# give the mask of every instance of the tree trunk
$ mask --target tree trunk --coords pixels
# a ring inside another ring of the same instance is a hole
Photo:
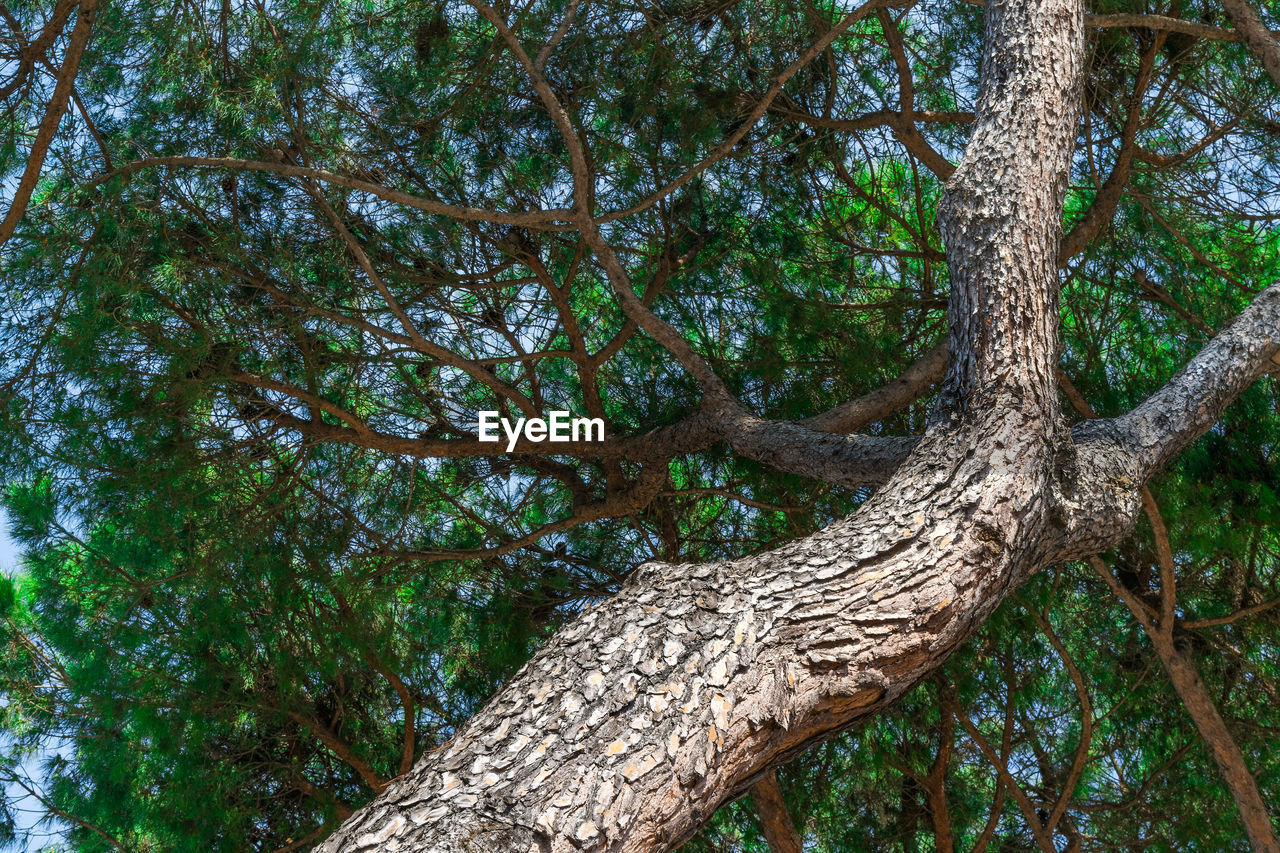
[[[952,280],[947,373],[940,407],[926,432],[886,484],[850,517],[773,551],[713,565],[645,564],[616,596],[591,608],[559,632],[447,745],[429,753],[318,848],[322,851],[666,851],[688,839],[719,806],[745,792],[779,762],[887,707],[945,660],[1028,574],[1049,562],[1093,553],[1130,532],[1138,507],[1138,489],[1155,464],[1208,428],[1211,415],[1260,374],[1279,350],[1280,287],[1268,290],[1231,333],[1220,334],[1160,399],[1196,414],[1162,419],[1144,409],[1131,419],[1092,423],[1072,441],[1057,408],[1057,259],[1066,176],[1075,138],[1083,57],[1082,6],[1079,0],[1006,0],[988,4],[979,104],[968,148],[938,211]]]

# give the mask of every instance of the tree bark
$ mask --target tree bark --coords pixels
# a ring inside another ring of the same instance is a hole
[[[750,790],[750,799],[760,819],[763,833],[771,853],[803,853],[802,840],[794,825],[787,807],[775,772],[770,768]]]
[[[1280,45],[1253,8],[1246,0],[1224,0],[1223,6],[1232,22],[1249,48],[1262,62],[1268,74],[1276,84],[1280,86]]]
[[[775,550],[719,564],[643,565],[618,595],[588,610],[558,633],[448,744],[429,753],[319,847],[319,851],[666,851],[688,839],[719,806],[746,792],[776,764],[888,707],[944,661],[1028,574],[1053,561],[1095,553],[1131,531],[1144,472],[1207,429],[1206,413],[1219,411],[1279,353],[1280,287],[1268,289],[1234,329],[1220,334],[1162,394],[1178,411],[1164,419],[1150,411],[1068,432],[1058,408],[1058,254],[1066,176],[1075,138],[1084,50],[1080,0],[1006,0],[988,5],[979,100],[970,142],[938,211],[951,275],[947,371],[937,412],[881,488],[852,516]],[[741,412],[711,412],[742,425]],[[1223,360],[1245,360],[1235,370],[1221,370]]]
[[[1167,613],[1159,615],[1149,609],[1130,591],[1124,588],[1101,559],[1093,557],[1090,561],[1096,570],[1131,611],[1152,643],[1172,684],[1219,769],[1220,774],[1235,803],[1251,847],[1257,853],[1280,853],[1280,841],[1256,781],[1240,749],[1217,708],[1192,659],[1177,647],[1172,630],[1177,619]],[[1162,588],[1162,598],[1172,602],[1170,589]],[[1152,514],[1153,525],[1158,523],[1159,514]],[[1172,558],[1162,554],[1162,562]],[[1164,533],[1157,531],[1158,538]]]
[[[1266,805],[1243,755],[1190,658],[1178,650],[1171,638],[1148,633],[1176,691],[1209,749],[1236,804],[1252,848],[1257,853],[1280,853],[1280,843]]]

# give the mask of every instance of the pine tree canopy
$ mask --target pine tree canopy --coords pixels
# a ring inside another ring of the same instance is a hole
[[[978,128],[1007,70],[999,17],[1048,0],[598,0],[395,2],[387,0],[0,0],[0,487],[20,559],[0,576],[0,836],[18,850],[155,853],[309,850],[455,735],[560,630],[668,567],[728,565],[856,520],[914,450],[1001,396],[965,391],[958,339],[1000,343],[1012,334],[984,308],[1000,301],[959,273],[960,204],[984,202]],[[873,713],[846,716],[727,782],[690,758],[712,805],[666,842],[629,845],[582,823],[546,825],[585,850],[683,850],[692,853],[1272,850],[1280,806],[1280,401],[1276,357],[1213,410],[1186,449],[1160,457],[1151,480],[1122,482],[1136,509],[1124,534],[1043,562],[991,600],[993,608]],[[1150,398],[1202,351],[1244,327],[1280,277],[1280,43],[1280,3],[1203,0],[1088,0],[1080,41],[1083,73],[1060,81],[1074,131],[1045,329],[1053,344],[1049,435],[1063,448]],[[480,441],[481,417],[547,419],[554,411],[603,422],[603,439]],[[1009,170],[1040,161],[1011,129]],[[1051,471],[1069,479],[1076,463],[1062,450]],[[876,630],[928,628],[927,615]],[[991,201],[1014,221],[1034,211]]]

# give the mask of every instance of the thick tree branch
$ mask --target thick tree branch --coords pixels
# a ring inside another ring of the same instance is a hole
[[[1262,62],[1268,74],[1276,84],[1280,87],[1280,46],[1275,37],[1267,28],[1251,5],[1245,0],[1223,0],[1223,7],[1249,48]]]
[[[920,441],[917,437],[874,437],[855,434],[848,435],[819,432],[794,423],[764,420],[750,415],[739,407],[717,417],[717,430],[736,453],[782,471],[801,474],[830,483],[854,488],[885,483]]]
[[[954,752],[955,742],[954,723],[957,709],[951,695],[940,690],[940,712],[939,741],[935,759],[928,773],[919,781],[925,793],[935,837],[935,846],[937,853],[955,853],[955,836],[952,828],[950,807],[947,794],[947,772]]]
[[[1131,611],[1153,644],[1171,681],[1218,764],[1221,775],[1231,793],[1255,850],[1276,853],[1280,847],[1255,779],[1249,771],[1242,753],[1227,729],[1193,662],[1175,643],[1174,630],[1177,623],[1176,605],[1177,591],[1173,552],[1167,528],[1153,495],[1145,484],[1140,488],[1143,508],[1151,524],[1161,576],[1159,612],[1150,607],[1131,590],[1125,588],[1099,557],[1091,555],[1089,562],[1117,596]],[[1066,376],[1060,376],[1064,392],[1074,407],[1087,418],[1095,418],[1095,412]],[[1072,668],[1072,677],[1079,691],[1083,686],[1077,669]],[[1043,630],[1048,628],[1047,620],[1034,613]],[[1066,653],[1056,638],[1051,638],[1061,655]]]
[[[1280,362],[1280,285],[1280,281],[1261,292],[1250,305],[1214,338],[1175,376],[1162,388],[1130,412],[1112,421],[1099,421],[1082,426],[1087,436],[1110,434],[1134,456],[1137,476],[1144,482],[1213,425],[1227,407],[1254,381],[1275,369]]]
[[[1280,282],[1267,288],[1161,389],[1126,414],[1112,419],[1085,420],[1072,428],[1072,449],[1060,459],[1061,474],[1056,484],[1064,523],[1059,536],[1045,543],[1046,560],[1057,562],[1085,558],[1111,548],[1130,535],[1141,508],[1145,484],[1171,459],[1211,428],[1225,410],[1251,383],[1280,366]]]
[[[449,744],[425,757],[321,846],[321,850],[419,849],[468,851],[669,850],[688,838],[719,805],[743,793],[768,767],[889,704],[922,679],[983,622],[1040,555],[1037,543],[1055,523],[1050,511],[1057,404],[1052,378],[1056,360],[1057,247],[1066,175],[1078,113],[1077,87],[1083,64],[1082,10],[1074,0],[1010,0],[989,9],[975,137],[947,194],[947,253],[953,276],[950,350],[961,366],[951,374],[955,406],[927,432],[886,484],[851,517],[774,551],[720,564],[643,566],[623,590],[562,629]],[[588,189],[582,180],[576,190],[583,210]],[[732,417],[740,425],[739,442],[755,427]],[[569,121],[547,100],[558,124]]]

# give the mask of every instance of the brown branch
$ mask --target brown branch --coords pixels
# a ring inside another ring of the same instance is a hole
[[[1210,131],[1199,141],[1190,147],[1174,154],[1159,154],[1140,147],[1136,147],[1135,158],[1159,169],[1165,169],[1178,166],[1196,156],[1237,128],[1239,124],[1239,118],[1219,124],[1209,123]]]
[[[985,853],[991,842],[999,825],[999,820],[1003,812],[1003,806],[1006,795],[1006,788],[1003,778],[997,775],[993,794],[992,803],[986,823],[973,848],[972,853]]]
[[[1073,762],[1059,797],[1045,825],[1048,831],[1053,831],[1063,819],[1075,789],[1083,773],[1088,756],[1094,729],[1093,707],[1089,691],[1083,674],[1044,614],[1028,607],[1029,612],[1062,661],[1072,681],[1080,705],[1081,737]]]
[[[8,770],[6,774],[8,783],[22,788],[25,793],[36,800],[53,816],[84,829],[103,839],[115,849],[124,853],[128,853],[128,848],[113,836],[96,825],[58,807],[35,787],[24,778]]]
[[[1219,767],[1220,774],[1231,793],[1254,849],[1268,853],[1280,853],[1280,845],[1256,783],[1237,744],[1227,728],[1190,658],[1176,646],[1173,633],[1176,622],[1176,579],[1171,545],[1167,528],[1151,491],[1144,485],[1141,490],[1143,507],[1152,527],[1161,575],[1160,608],[1158,617],[1136,594],[1124,587],[1101,559],[1095,555],[1089,558],[1090,564],[1134,615],[1151,641],[1174,687]],[[1059,377],[1068,397],[1085,417],[1094,417],[1093,410],[1064,375]]]
[[[569,0],[565,13],[560,23],[539,52],[533,64],[538,70],[542,70],[549,57],[567,33],[580,6],[581,0]]]
[[[530,545],[551,534],[597,520],[633,514],[645,509],[658,494],[667,480],[668,470],[665,463],[655,463],[642,468],[635,480],[628,488],[614,493],[601,500],[576,507],[570,515],[537,528],[512,540],[493,547],[469,550],[427,551],[412,550],[382,551],[378,553],[414,560],[432,562],[447,560],[477,559],[500,556]]]
[[[886,123],[903,146],[931,171],[945,181],[954,173],[955,167],[930,145],[920,133],[916,125],[915,91],[913,74],[899,30],[885,9],[877,9],[878,18],[896,68],[899,86],[899,112],[892,115]]]
[[[935,847],[938,853],[955,853],[955,839],[951,824],[950,811],[946,790],[946,776],[955,745],[954,721],[956,710],[954,703],[949,695],[942,693],[940,698],[941,714],[938,749],[928,774],[919,781],[925,792],[935,836]]]
[[[1253,849],[1259,853],[1280,853],[1280,843],[1256,782],[1240,749],[1217,708],[1216,704],[1200,677],[1193,661],[1177,647],[1171,631],[1156,621],[1131,592],[1124,588],[1103,561],[1095,555],[1089,562],[1117,596],[1127,605],[1146,633],[1157,653],[1175,690],[1219,768],[1220,775],[1232,796]]]
[[[1145,513],[1152,528],[1161,579],[1159,626],[1167,638],[1171,640],[1176,618],[1176,581],[1175,570],[1168,530],[1158,506],[1148,487],[1144,486],[1142,490],[1142,502]]]
[[[788,810],[774,769],[770,768],[749,791],[749,797],[760,819],[763,832],[771,853],[803,853],[803,843]]]
[[[726,488],[707,488],[684,488],[661,492],[658,497],[671,498],[709,496],[721,497],[748,506],[766,511],[784,513],[784,514],[811,511],[813,500],[802,506],[786,506],[752,499]]]
[[[1268,611],[1280,605],[1280,597],[1258,604],[1240,609],[1227,616],[1181,621],[1181,627],[1188,629],[1201,629],[1230,624],[1240,619]]]
[[[291,853],[309,845],[318,839],[323,833],[326,827],[323,824],[301,838],[295,839],[289,838],[284,845],[273,849],[270,853]]]
[[[1252,6],[1245,0],[1223,0],[1223,6],[1232,22],[1249,48],[1261,61],[1268,74],[1276,84],[1280,86],[1280,46],[1274,34],[1267,29]]]
[[[50,18],[42,28],[40,34],[28,45],[23,50],[24,58],[33,59],[47,51],[53,44],[62,31],[73,10],[77,5],[75,0],[59,0]]]
[[[877,389],[825,412],[799,421],[799,425],[818,431],[844,433],[854,432],[900,411],[923,395],[930,387],[941,380],[945,371],[947,348],[945,342],[935,346],[914,362],[895,379]]]
[[[402,741],[402,753],[397,775],[403,775],[411,769],[415,754],[416,731],[415,704],[412,694],[406,683],[391,669],[383,665],[375,653],[366,651],[365,657],[371,668],[385,679],[395,692],[401,704],[403,724]]]
[[[268,162],[226,157],[164,156],[144,158],[126,163],[94,179],[88,186],[98,186],[115,177],[158,167],[188,167],[270,172],[284,176],[305,178],[368,193],[388,201],[426,212],[459,220],[514,225],[541,230],[565,230],[555,223],[570,220],[572,211],[552,209],[521,213],[509,213],[447,204],[426,199],[370,182],[320,169],[279,162]]]
[[[1111,220],[1131,174],[1136,149],[1136,134],[1141,124],[1143,99],[1154,67],[1155,60],[1163,39],[1158,37],[1142,55],[1129,100],[1125,121],[1121,130],[1120,145],[1113,167],[1106,180],[1098,190],[1090,206],[1063,239],[1059,250],[1058,261],[1060,265],[1084,250],[1097,235]]]
[[[52,14],[35,39],[28,44],[20,21],[14,15],[5,3],[0,3],[0,17],[4,18],[10,29],[19,48],[17,55],[18,66],[11,78],[12,82],[0,90],[0,101],[3,101],[26,84],[37,60],[44,58],[44,54],[62,32],[71,13],[77,6],[76,0],[59,0]]]
[[[330,792],[318,786],[306,778],[296,770],[293,775],[294,787],[306,796],[332,806],[339,819],[344,820],[351,816],[354,812],[351,807],[337,798]]]
[[[862,114],[853,118],[843,119],[813,115],[800,109],[789,99],[782,97],[769,109],[773,113],[817,128],[851,132],[858,132],[879,127],[892,127],[893,123],[903,120],[903,113],[890,110],[880,110]],[[944,111],[918,110],[911,113],[911,120],[920,123],[942,123],[953,124],[970,123],[975,119],[972,111]]]
[[[1004,779],[997,770],[990,812],[982,833],[977,840],[971,853],[984,853],[994,837],[1004,810],[1004,805],[1008,792]],[[1006,701],[1005,715],[1002,727],[999,754],[1005,762],[1011,753],[1015,719],[1013,702],[1009,695],[1013,681],[1012,674],[1012,662],[1006,654],[1004,658]],[[953,691],[949,689],[942,696],[950,709],[954,720],[957,716],[957,702]]]
[[[355,753],[351,746],[335,732],[319,721],[296,711],[287,711],[287,717],[312,731],[325,747],[341,760],[357,772],[361,778],[375,793],[379,793],[386,787],[387,783],[368,762]]]
[[[855,133],[877,127],[888,127],[903,146],[940,179],[946,180],[955,172],[955,166],[929,145],[917,127],[917,122],[942,123],[964,123],[974,121],[972,112],[944,112],[924,111],[898,112],[883,110],[865,114],[851,119],[841,119],[817,116],[785,105],[772,108],[775,113],[817,128]]]
[[[528,396],[475,363],[463,358],[452,351],[425,338],[399,303],[376,270],[367,254],[337,213],[312,184],[308,181],[307,189],[329,219],[388,308],[397,319],[416,349],[444,364],[455,368],[511,400],[530,417],[537,416],[537,408]]]
[[[1173,310],[1178,316],[1210,337],[1216,336],[1216,330],[1202,319],[1184,307],[1173,298],[1166,288],[1159,284],[1150,280],[1143,269],[1138,269],[1135,273],[1135,281],[1144,292],[1151,295],[1158,301]]]
[[[959,711],[956,715],[957,720],[977,746],[985,758],[997,772],[1004,785],[1013,796],[1021,811],[1025,821],[1041,853],[1056,853],[1052,840],[1041,825],[1034,806],[1021,786],[1010,773],[1005,759],[997,754],[965,712]]]
[[[556,127],[569,154],[575,204],[573,217],[586,243],[602,265],[624,313],[666,350],[696,379],[706,394],[725,400],[733,399],[725,385],[706,361],[673,326],[657,317],[636,295],[626,272],[612,246],[605,240],[598,227],[601,221],[593,217],[591,171],[585,149],[569,116],[544,75],[529,57],[522,45],[501,15],[489,5],[478,0],[466,1],[492,24],[524,70]]]
[[[1241,32],[1193,21],[1152,14],[1118,13],[1114,14],[1094,14],[1086,15],[1085,22],[1086,27],[1102,29],[1109,28],[1135,28],[1148,29],[1160,32],[1176,32],[1209,40],[1231,42],[1238,42],[1244,40]]]
[[[48,151],[67,107],[84,51],[90,38],[98,0],[82,0],[55,86],[33,142],[24,171],[15,190],[8,212],[0,223],[0,246],[6,244],[24,215],[41,173]]]

